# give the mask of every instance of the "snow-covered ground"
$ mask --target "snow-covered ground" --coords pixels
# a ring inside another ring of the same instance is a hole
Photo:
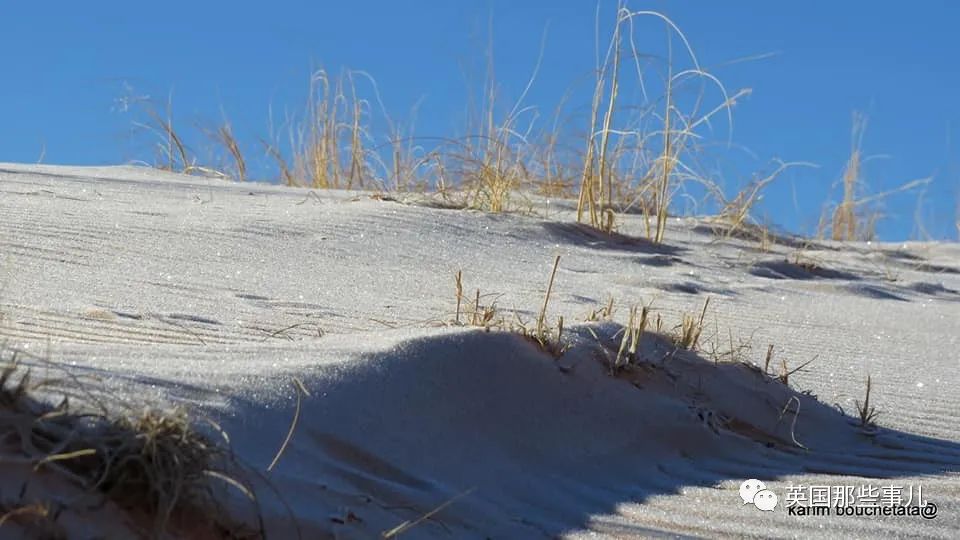
[[[619,235],[605,236],[574,224],[570,202],[530,199],[521,212],[496,215],[440,208],[427,199],[400,201],[364,193],[316,192],[259,184],[234,184],[131,167],[85,168],[0,164],[0,341],[100,380],[118,401],[155,404],[184,403],[222,425],[237,456],[271,483],[257,492],[271,538],[370,538],[449,502],[401,538],[617,538],[665,535],[783,537],[956,537],[960,514],[960,245],[935,243],[879,244],[783,241],[766,251],[757,241],[726,237],[705,219],[671,219],[664,246],[643,242],[643,216],[620,216]],[[824,487],[904,492],[936,504],[938,516],[796,516],[787,512],[787,498]],[[479,288],[483,306],[494,304],[507,321],[534,324],[556,255],[561,257],[548,310],[548,322],[563,315],[568,351],[556,360],[517,334],[456,325],[455,274],[462,270],[466,312]],[[607,367],[631,304],[650,304],[666,335],[686,313],[697,313],[710,297],[699,354],[677,351],[649,325],[638,364],[614,377]],[[739,486],[751,477],[763,480],[781,503],[769,513],[741,501]],[[863,430],[853,418],[870,374],[881,430]],[[768,345],[774,345],[771,374],[812,362],[788,377],[792,389],[761,373]],[[289,429],[301,396],[294,436],[273,471],[265,472]],[[585,322],[611,296],[617,309],[612,322]],[[760,369],[729,361],[731,348]]]

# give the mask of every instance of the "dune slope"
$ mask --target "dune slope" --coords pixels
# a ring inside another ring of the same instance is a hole
[[[643,216],[625,215],[615,236],[602,235],[573,224],[570,203],[531,199],[530,212],[492,215],[356,193],[303,191],[259,184],[232,184],[132,167],[80,168],[0,164],[0,336],[5,351],[23,351],[21,360],[48,367],[51,362],[97,384],[98,391],[125,405],[182,405],[222,426],[256,496],[269,537],[369,538],[416,520],[401,538],[641,537],[665,535],[782,537],[895,535],[948,538],[960,525],[960,374],[960,247],[946,244],[804,243],[786,237],[767,250],[754,240],[727,235],[708,219],[673,219],[662,247],[642,241]],[[938,516],[797,517],[781,505],[770,513],[742,503],[737,489],[748,478],[759,478],[783,500],[790,486],[918,486],[938,508]],[[556,255],[562,257],[546,318],[564,317],[567,351],[556,359],[516,333],[458,326],[454,274],[463,271],[462,321],[476,292],[509,321],[535,321]],[[636,363],[615,373],[611,369],[630,304],[651,302],[662,329],[647,328]],[[683,313],[698,313],[707,297],[711,298],[698,351],[677,350],[669,339]],[[879,429],[864,429],[854,417],[869,374],[873,383],[872,402],[880,412]],[[610,321],[586,321],[610,296],[618,309]],[[267,472],[296,417],[292,437],[272,471]],[[250,515],[254,508],[233,492],[237,515]],[[21,486],[7,481],[0,491],[5,501]],[[775,351],[768,374],[762,368],[770,343]],[[786,365],[789,387],[776,379]]]

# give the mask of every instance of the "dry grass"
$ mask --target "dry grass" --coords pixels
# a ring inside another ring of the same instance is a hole
[[[524,124],[526,118],[534,118],[533,110],[523,104],[537,77],[545,44],[545,34],[540,52],[529,78],[520,96],[500,115],[501,101],[494,66],[493,45],[491,41],[486,53],[486,75],[480,100],[481,106],[469,119],[472,125],[468,134],[455,140],[446,141],[446,151],[435,155],[441,171],[453,173],[464,193],[463,206],[493,212],[503,212],[510,208],[511,198],[525,189],[533,189],[538,180],[532,171],[535,162],[542,160],[547,167],[551,167],[552,151],[550,143],[543,150],[533,143],[532,120]]]
[[[156,167],[166,170],[177,172],[186,172],[196,165],[196,161],[188,150],[186,144],[174,125],[171,100],[168,100],[166,107],[163,111],[158,110],[154,104],[148,101],[137,102],[145,113],[146,121],[133,123],[135,126],[146,130],[154,135],[156,139]]]
[[[546,41],[519,98],[504,108],[494,73],[492,47],[487,54],[487,73],[479,108],[466,135],[417,139],[411,125],[403,130],[387,113],[374,80],[363,72],[345,71],[335,77],[321,68],[311,75],[308,99],[302,116],[285,119],[285,141],[275,136],[259,140],[283,184],[318,189],[434,190],[448,200],[458,190],[456,205],[494,212],[509,211],[518,195],[529,192],[561,197],[578,196],[578,219],[607,232],[614,230],[617,210],[638,207],[647,214],[646,233],[653,241],[662,242],[671,200],[684,183],[691,181],[715,187],[706,174],[697,173],[695,154],[713,117],[725,112],[731,122],[730,109],[747,90],[730,95],[717,78],[702,69],[685,35],[668,17],[654,11],[630,11],[623,2],[617,6],[613,34],[602,62],[598,58],[589,118],[582,122],[579,115],[563,120],[567,97],[557,106],[552,124],[540,126],[538,109],[523,104],[537,77]],[[149,122],[139,124],[158,136],[159,168],[226,176],[220,169],[230,169],[233,177],[242,181],[251,175],[251,164],[228,121],[208,133],[230,166],[201,166],[174,125],[171,106],[162,115],[157,108],[144,104]],[[641,18],[663,23],[668,31],[666,69],[651,76],[647,72],[654,56],[640,53],[635,26]],[[659,79],[665,92],[658,98],[647,94],[648,78]],[[706,92],[712,86],[720,95],[720,104],[706,109]],[[683,57],[674,58],[672,51],[675,38],[682,42]],[[375,130],[373,119],[376,109],[383,126]],[[360,82],[368,91],[362,96]],[[681,59],[691,67],[681,67]]]
[[[225,121],[211,134],[212,138],[225,149],[232,160],[234,173],[232,177],[236,180],[241,182],[247,180],[247,167],[245,159],[239,143],[234,134],[231,124]]]
[[[842,200],[831,210],[829,206],[825,209],[818,228],[818,238],[826,238],[828,229],[830,238],[837,241],[870,241],[876,238],[876,225],[882,216],[881,212],[874,205],[891,195],[927,185],[932,178],[922,178],[910,181],[890,190],[870,195],[864,193],[866,184],[863,178],[863,167],[868,158],[864,156],[862,150],[864,134],[867,126],[867,117],[861,113],[855,112],[853,116],[851,139],[851,151],[846,163],[841,180],[842,188]]]
[[[413,520],[408,520],[386,531],[382,531],[381,538],[386,539],[397,538],[402,534],[432,518],[443,510],[448,507],[461,498],[469,495],[476,491],[476,488],[471,488],[450,498],[435,508],[425,513]]]
[[[14,527],[19,528],[27,537],[59,540],[68,538],[68,534],[64,526],[56,522],[57,512],[51,503],[43,502],[35,502],[27,503],[19,502],[6,503],[0,502],[0,531],[8,530]]]
[[[801,246],[800,248],[793,250],[787,259],[787,262],[808,272],[813,273],[817,273],[824,270],[824,266],[813,257],[809,252],[807,246]]]
[[[511,322],[501,315],[494,301],[487,306],[481,303],[482,297],[478,288],[471,299],[465,298],[462,271],[455,273],[456,307],[453,324],[480,327],[487,331],[494,329],[515,332],[534,343],[540,349],[558,358],[565,352],[567,347],[564,341],[564,318],[559,316],[555,327],[548,322],[548,308],[560,260],[560,256],[556,256],[542,304],[536,322],[532,327],[520,319],[519,312],[513,311],[515,321]]]
[[[602,63],[598,65],[591,109],[589,135],[586,142],[576,219],[608,232],[613,228],[614,192],[632,191],[631,203],[639,203],[646,216],[646,236],[657,244],[663,241],[670,205],[675,192],[687,181],[695,181],[710,187],[716,187],[704,174],[698,174],[687,155],[694,152],[699,129],[709,124],[711,118],[722,111],[728,113],[738,98],[749,93],[746,89],[731,96],[719,80],[701,67],[684,33],[666,16],[654,11],[630,11],[622,2],[618,7],[613,33]],[[637,75],[637,82],[645,95],[644,69],[634,36],[635,21],[640,18],[660,19],[668,28],[668,54],[661,111],[657,114],[652,107],[647,109],[659,126],[653,130],[643,128],[643,119],[634,118],[618,128],[614,124],[624,75],[621,71],[624,56],[628,56]],[[722,96],[721,104],[705,112],[701,110],[704,88],[687,111],[682,110],[676,95],[689,80],[699,80],[715,86]],[[685,54],[692,66],[687,69],[676,68],[672,52],[673,35],[682,42]],[[630,186],[628,178],[637,178],[640,182],[634,187]]]
[[[722,336],[718,329],[718,325],[715,321],[715,329],[711,339],[707,342],[710,349],[703,345],[703,354],[714,361],[714,363],[743,363],[748,354],[752,351],[751,340],[744,340],[740,337],[734,338],[733,330],[729,328],[726,337]]]
[[[695,350],[699,342],[704,326],[704,320],[710,301],[710,297],[707,297],[701,310],[699,316],[686,313],[682,314],[682,319],[678,331],[673,340],[675,345],[679,348],[689,350]]]
[[[61,380],[32,381],[30,369],[21,364],[21,359],[40,360],[18,350],[2,350],[0,378],[0,431],[4,462],[29,464],[34,470],[54,474],[87,493],[104,496],[142,522],[149,536],[219,530],[235,532],[238,537],[260,536],[236,524],[217,503],[211,479],[220,479],[250,495],[248,491],[226,474],[231,459],[226,443],[203,432],[184,410],[126,410],[120,413],[108,408],[102,397],[90,393],[83,382],[67,375]],[[43,516],[43,501],[22,501],[9,510],[4,520]],[[63,395],[62,401],[57,406],[40,399],[38,395]]]
[[[417,137],[413,119],[403,126],[388,115],[375,80],[364,72],[346,70],[335,76],[320,68],[310,76],[308,98],[301,115],[284,120],[285,141],[275,136],[260,140],[273,173],[283,184],[318,189],[367,189],[436,193],[450,206],[498,212],[533,208],[526,194],[577,198],[577,221],[609,233],[617,229],[617,213],[638,210],[644,214],[643,234],[654,243],[663,243],[668,219],[680,199],[718,209],[731,234],[757,222],[752,214],[763,199],[763,193],[786,169],[811,163],[775,161],[772,170],[759,174],[730,197],[716,182],[717,172],[704,163],[717,122],[727,124],[732,142],[733,106],[751,90],[729,91],[718,78],[702,66],[685,33],[671,19],[656,11],[631,10],[620,0],[604,50],[599,48],[583,110],[566,100],[578,94],[571,89],[556,106],[552,122],[542,122],[539,108],[525,104],[537,76],[547,40],[518,99],[505,104],[495,75],[492,46],[487,50],[487,70],[477,109],[469,109],[466,133],[453,136]],[[872,240],[881,213],[875,204],[889,195],[926,184],[930,179],[914,180],[888,192],[868,195],[862,176],[867,157],[861,152],[867,118],[854,115],[851,150],[841,178],[841,202],[823,208],[817,235],[838,240]],[[158,168],[246,180],[254,167],[228,121],[208,133],[223,159],[215,166],[201,165],[174,121],[170,102],[163,108],[141,101],[146,120],[137,124],[155,135]],[[639,42],[638,36],[650,36],[646,23],[665,28],[665,47]],[[769,249],[766,235],[760,239],[762,250]],[[596,25],[599,33],[601,12],[598,4]],[[665,48],[664,54],[640,52]]]
[[[637,355],[641,339],[647,327],[650,308],[649,306],[644,306],[638,310],[638,306],[633,306],[630,310],[627,325],[624,329],[617,355],[613,364],[613,369],[618,370],[630,362],[635,362],[639,359]]]
[[[760,232],[759,239],[762,251],[767,251],[769,247],[769,233],[766,227],[761,226],[752,218],[751,214],[757,204],[762,198],[762,192],[785,171],[790,168],[799,166],[816,167],[813,163],[801,162],[788,162],[776,161],[776,167],[768,174],[757,176],[743,188],[731,200],[726,200],[721,190],[714,188],[714,196],[723,203],[718,217],[729,225],[726,234],[728,238],[749,225],[757,226]]]
[[[874,406],[871,405],[871,401],[872,381],[870,376],[868,376],[866,382],[866,389],[864,401],[862,403],[855,399],[855,406],[856,406],[861,427],[868,428],[876,426],[876,420],[879,415]]]
[[[229,176],[216,168],[199,164],[198,159],[188,146],[184,137],[174,121],[172,98],[168,98],[166,103],[160,106],[148,97],[126,95],[119,100],[124,111],[134,111],[138,118],[132,123],[135,129],[144,131],[150,135],[154,149],[153,166],[160,169],[186,174],[199,174],[213,177],[225,178]]]
[[[833,212],[831,231],[832,240],[853,240],[858,238],[858,231],[861,236],[867,234],[872,235],[872,223],[865,223],[862,218],[857,216],[857,193],[861,182],[862,152],[863,135],[866,128],[866,117],[855,112],[853,123],[851,152],[846,164],[842,178],[843,194],[843,199]]]
[[[476,289],[471,302],[466,302],[462,277],[462,269],[455,274],[456,306],[454,324],[481,327],[488,331],[493,328],[504,327],[506,323],[499,313],[495,300],[486,305],[482,304],[482,297],[480,289]],[[464,312],[465,308],[469,311]]]
[[[320,69],[311,74],[306,112],[300,124],[290,135],[293,158],[293,167],[282,166],[288,169],[290,178],[301,185],[315,189],[359,189],[368,185],[369,175],[365,144],[369,136],[367,132],[364,119],[369,109],[369,103],[358,96],[354,73],[348,71],[332,79],[325,70]]]
[[[593,310],[586,316],[585,320],[588,322],[595,322],[609,320],[613,317],[615,310],[614,306],[615,300],[613,296],[609,296],[607,303]]]
[[[785,386],[790,386],[790,377],[795,374],[803,371],[809,365],[815,361],[817,356],[792,369],[789,368],[786,360],[781,358],[779,368],[779,372],[774,375],[770,373],[770,367],[774,359],[774,345],[769,345],[765,356],[763,373],[774,377]]]
[[[530,331],[521,321],[518,325],[518,331],[525,337],[536,343],[539,348],[555,357],[561,356],[567,349],[563,338],[564,320],[562,316],[558,317],[557,325],[555,329],[547,323],[547,310],[560,260],[560,256],[557,256],[553,265],[543,303],[538,316],[535,328]]]

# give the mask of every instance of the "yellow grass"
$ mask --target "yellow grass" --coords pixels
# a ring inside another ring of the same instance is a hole
[[[637,209],[644,213],[643,234],[654,243],[663,243],[672,209],[691,183],[705,189],[706,199],[717,206],[730,234],[757,222],[751,215],[762,199],[763,191],[787,169],[811,163],[775,161],[775,168],[746,182],[740,190],[729,197],[701,164],[702,152],[719,116],[732,133],[732,108],[750,89],[729,92],[722,82],[702,66],[686,34],[668,17],[656,11],[632,10],[619,1],[605,48],[599,48],[601,11],[597,6],[598,50],[592,76],[589,109],[585,118],[572,114],[568,92],[557,106],[551,122],[539,124],[540,110],[524,102],[535,83],[546,45],[546,33],[529,79],[517,100],[504,104],[495,74],[492,44],[486,54],[487,66],[477,111],[469,111],[467,132],[459,136],[417,137],[412,120],[401,126],[385,108],[375,80],[365,72],[346,70],[335,76],[320,68],[310,76],[307,102],[301,115],[285,121],[286,139],[259,139],[281,183],[315,189],[369,189],[404,192],[435,192],[449,205],[494,212],[522,209],[525,193],[577,199],[577,221],[609,233],[617,227],[617,213]],[[854,115],[851,150],[841,177],[841,202],[824,209],[817,234],[837,240],[871,239],[880,213],[872,204],[891,194],[924,184],[929,179],[915,180],[889,192],[868,196],[863,177],[865,117]],[[229,121],[209,133],[227,164],[202,166],[174,124],[170,103],[164,110],[148,105],[144,126],[156,135],[159,167],[180,172],[196,172],[245,180],[251,176],[251,163]],[[645,53],[637,37],[655,35],[650,29],[664,28],[666,55],[660,57]],[[657,87],[661,95],[647,93]]]
[[[830,238],[838,241],[871,240],[875,239],[875,226],[881,216],[879,210],[870,206],[893,194],[909,190],[926,185],[931,181],[930,177],[913,180],[887,191],[870,195],[865,195],[866,183],[863,178],[863,165],[867,158],[863,154],[862,149],[863,139],[867,124],[866,116],[858,112],[853,113],[851,150],[845,166],[841,180],[843,194],[842,199],[833,209],[828,220],[826,210],[818,228],[818,236],[823,239],[828,228],[830,232]]]

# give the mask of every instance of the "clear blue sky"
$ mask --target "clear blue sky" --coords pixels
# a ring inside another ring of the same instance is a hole
[[[244,141],[268,134],[268,106],[276,113],[301,109],[311,67],[362,69],[375,77],[388,110],[400,119],[422,97],[417,125],[418,136],[454,135],[461,126],[467,95],[478,91],[491,18],[497,75],[505,97],[518,97],[537,58],[544,29],[549,29],[541,71],[526,102],[550,113],[564,91],[590,75],[594,60],[594,1],[437,0],[345,2],[322,1],[226,2],[168,0],[154,3],[109,1],[48,3],[1,0],[0,161],[35,162],[45,148],[44,162],[62,164],[112,164],[149,156],[129,138],[131,117],[114,109],[127,84],[139,93],[162,99],[171,91],[177,119],[189,123],[217,120],[223,109]],[[960,188],[960,45],[960,3],[944,0],[911,3],[817,1],[795,2],[722,1],[632,2],[632,9],[656,9],[674,19],[690,39],[702,62],[732,90],[749,86],[754,92],[735,107],[733,142],[757,157],[731,149],[731,162],[761,166],[773,158],[816,162],[821,168],[789,173],[769,191],[762,210],[773,221],[789,229],[810,231],[829,188],[839,177],[849,151],[851,111],[864,110],[871,117],[864,143],[864,153],[887,156],[869,163],[865,176],[877,192],[919,177],[936,175],[924,198],[925,226],[934,238],[957,238],[954,223]],[[916,193],[889,198],[880,232],[885,239],[905,239],[913,233]],[[728,61],[775,52],[762,60],[724,65]],[[662,37],[663,26],[650,23],[640,27]],[[614,3],[603,1],[608,22]],[[726,178],[731,187],[740,179]]]

